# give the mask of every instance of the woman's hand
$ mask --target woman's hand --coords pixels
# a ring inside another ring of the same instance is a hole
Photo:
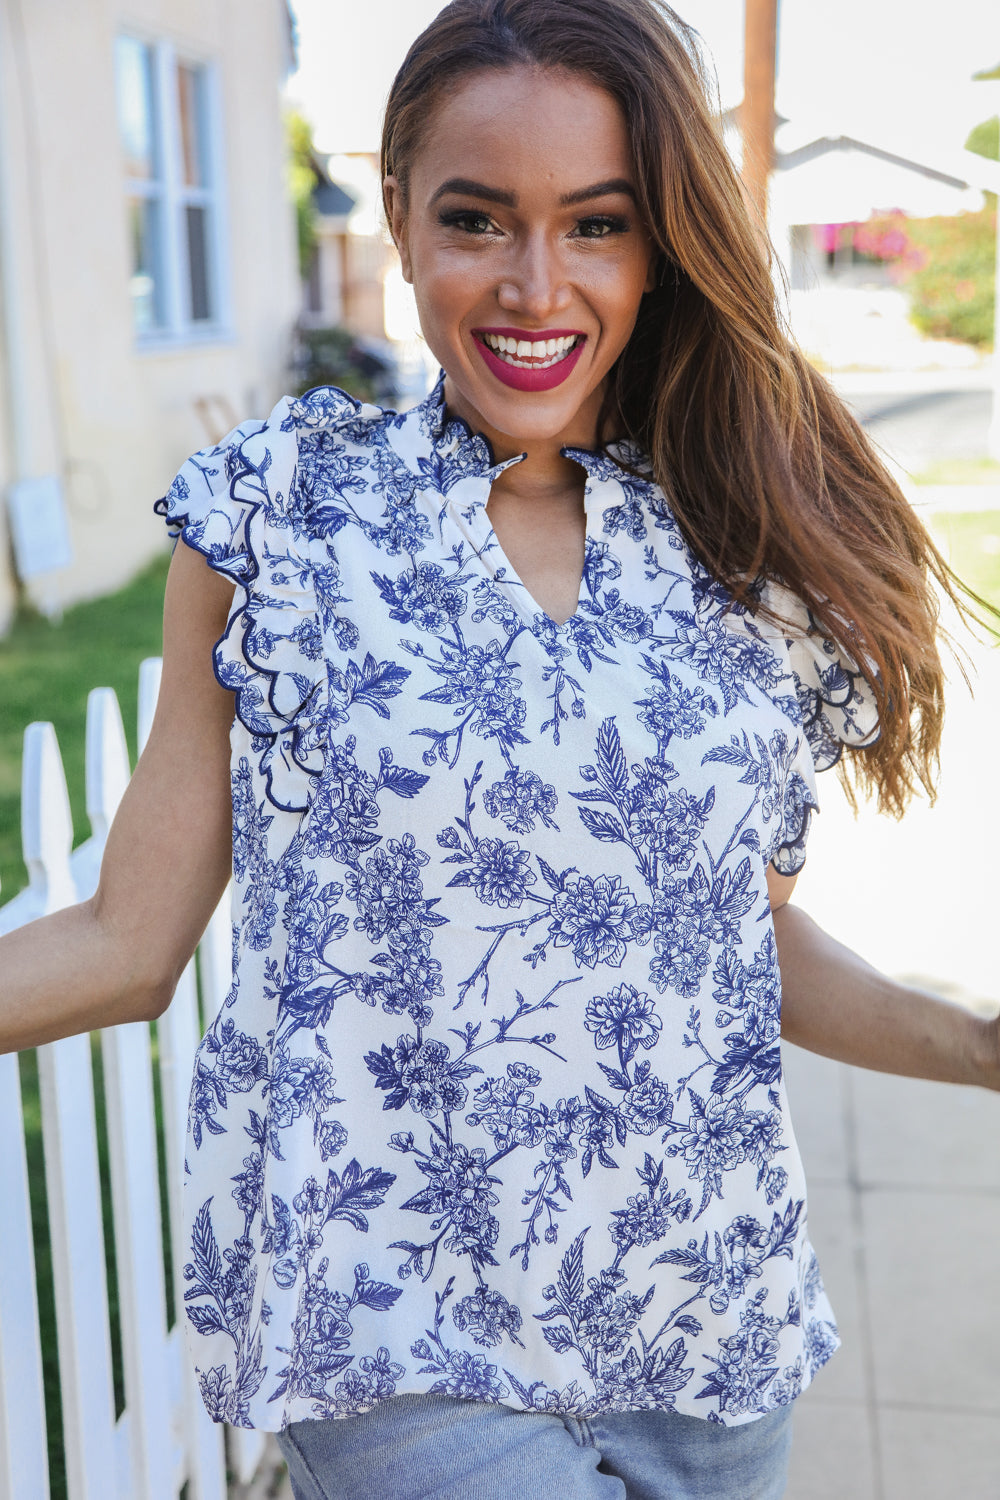
[[[782,985],[782,1038],[806,1049],[854,1065],[885,1072],[956,1083],[974,1084],[1000,1091],[1000,1018],[986,1019],[930,993],[892,981],[823,931],[802,909],[780,901],[781,887],[775,889],[779,900],[773,915]]]
[[[202,556],[180,543],[171,564],[165,597],[163,678],[151,734],[110,831],[96,894],[89,900],[29,924],[0,939],[0,1052],[18,1050],[78,1032],[161,1014],[226,885],[231,869],[231,801],[229,787],[229,735],[234,699],[214,678],[211,649],[225,628],[233,585],[209,569]]]

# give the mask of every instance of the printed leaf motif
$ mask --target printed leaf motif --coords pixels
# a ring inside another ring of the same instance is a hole
[[[584,1284],[583,1261],[583,1240],[588,1230],[584,1229],[574,1240],[563,1256],[557,1281],[557,1287],[564,1306],[570,1308],[583,1296]]]
[[[702,1332],[703,1325],[695,1318],[689,1315],[685,1314],[675,1319],[675,1326],[692,1337],[695,1337]]]
[[[342,1180],[333,1169],[329,1169],[327,1187],[329,1199],[326,1221],[336,1218],[350,1223],[361,1232],[367,1232],[369,1225],[363,1209],[372,1209],[382,1205],[387,1191],[395,1180],[395,1174],[387,1173],[376,1167],[363,1170],[356,1159],[352,1159],[345,1167]]]
[[[561,1353],[573,1346],[574,1342],[571,1330],[564,1323],[551,1327],[543,1328],[542,1333],[546,1341],[556,1352]]]
[[[221,1331],[229,1331],[218,1309],[210,1304],[205,1306],[195,1306],[187,1308],[187,1316],[199,1334],[208,1335]]]
[[[802,1200],[794,1204],[790,1198],[783,1216],[774,1213],[771,1231],[771,1254],[792,1257],[794,1242],[803,1208]]]
[[[356,1284],[355,1291],[356,1301],[374,1310],[384,1311],[389,1309],[402,1293],[402,1288],[392,1286],[386,1283],[376,1281],[364,1280]]]
[[[610,794],[615,797],[623,795],[627,791],[628,777],[628,769],[614,718],[606,718],[602,722],[597,735],[597,765],[599,773]]]
[[[223,1273],[222,1261],[214,1235],[209,1211],[212,1199],[208,1198],[197,1213],[192,1230],[192,1250],[195,1267],[201,1279],[207,1287],[214,1287],[221,1282]]]
[[[642,1368],[643,1379],[649,1384],[655,1384],[664,1393],[681,1389],[694,1373],[694,1367],[682,1368],[682,1362],[687,1352],[683,1338],[678,1338],[666,1351],[657,1349],[650,1354]]]
[[[606,812],[581,806],[578,810],[582,821],[592,835],[604,842],[627,842],[624,828],[619,820]]]
[[[408,670],[391,661],[377,662],[371,653],[367,653],[361,668],[352,659],[348,662],[346,674],[350,702],[364,703],[385,719],[391,717],[384,701],[401,693],[403,684],[410,675]]]
[[[382,781],[384,786],[401,798],[411,799],[417,796],[429,779],[427,775],[401,766],[391,765],[383,771]]]

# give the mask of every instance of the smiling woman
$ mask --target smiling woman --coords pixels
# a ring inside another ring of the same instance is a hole
[[[580,589],[584,532],[584,471],[560,450],[596,447],[606,379],[632,334],[642,298],[652,287],[654,247],[638,207],[629,142],[620,106],[604,90],[566,70],[521,66],[495,73],[486,91],[476,74],[442,100],[423,130],[412,169],[385,178],[386,207],[407,280],[413,282],[423,335],[446,372],[444,395],[449,410],[487,438],[498,461],[523,454],[523,462],[496,476],[487,507],[494,533],[530,596],[558,623],[574,612]],[[512,134],[510,120],[531,122]]]
[[[448,373],[448,406],[491,439],[496,456],[508,457],[533,436],[550,445],[594,446],[605,378],[631,337],[642,296],[652,287],[653,244],[639,209],[625,121],[619,106],[605,91],[571,72],[524,66],[506,69],[490,79],[486,109],[482,77],[473,76],[441,102],[424,132],[413,167],[402,180],[391,172],[386,177],[386,205],[407,281],[413,282],[424,336]],[[480,167],[474,180],[460,170],[472,161]],[[569,485],[575,482],[567,461],[561,468]],[[534,471],[539,456],[529,451],[527,469]],[[512,134],[510,121],[531,122]],[[576,465],[576,488],[583,485]]]
[[[388,99],[383,152],[386,211],[441,377],[424,402],[399,415],[321,387],[188,460],[157,507],[181,538],[168,579],[163,690],[151,738],[112,830],[96,898],[1,941],[0,1040],[13,1047],[162,1010],[233,865],[234,985],[199,1046],[190,1098],[186,1188],[188,1336],[204,1402],[214,1420],[278,1432],[298,1500],[469,1500],[666,1500],[666,1496],[775,1500],[783,1493],[793,1402],[838,1347],[836,1327],[806,1230],[806,1193],[782,1076],[780,1036],[863,1065],[1000,1088],[1000,1028],[881,978],[787,904],[817,804],[816,773],[847,757],[892,809],[932,770],[942,706],[930,572],[954,597],[956,585],[853,420],[784,336],[765,258],[703,92],[693,35],[656,0],[453,0],[412,47]]]

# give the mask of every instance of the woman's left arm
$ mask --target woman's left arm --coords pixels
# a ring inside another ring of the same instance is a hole
[[[796,879],[779,875],[768,867],[768,890],[773,914],[782,988],[782,1038],[806,1049],[841,1061],[874,1070],[954,1083],[974,1084],[1000,1091],[1000,1017],[988,1020],[924,991],[892,981],[821,929],[802,909],[787,903]]]

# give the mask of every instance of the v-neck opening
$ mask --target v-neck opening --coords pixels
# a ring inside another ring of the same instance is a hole
[[[506,552],[494,528],[487,509],[489,496],[482,506],[482,516],[487,535],[483,550],[480,554],[481,561],[487,548],[496,550],[502,560],[504,578],[496,578],[497,568],[492,569],[494,580],[501,586],[505,586],[509,597],[528,627],[532,627],[539,616],[557,631],[565,630],[579,615],[586,595],[586,548],[592,529],[592,509],[587,505],[585,492],[584,511],[584,551],[577,591],[576,607],[562,622],[556,621],[532,594]],[[529,603],[532,610],[524,608]]]

